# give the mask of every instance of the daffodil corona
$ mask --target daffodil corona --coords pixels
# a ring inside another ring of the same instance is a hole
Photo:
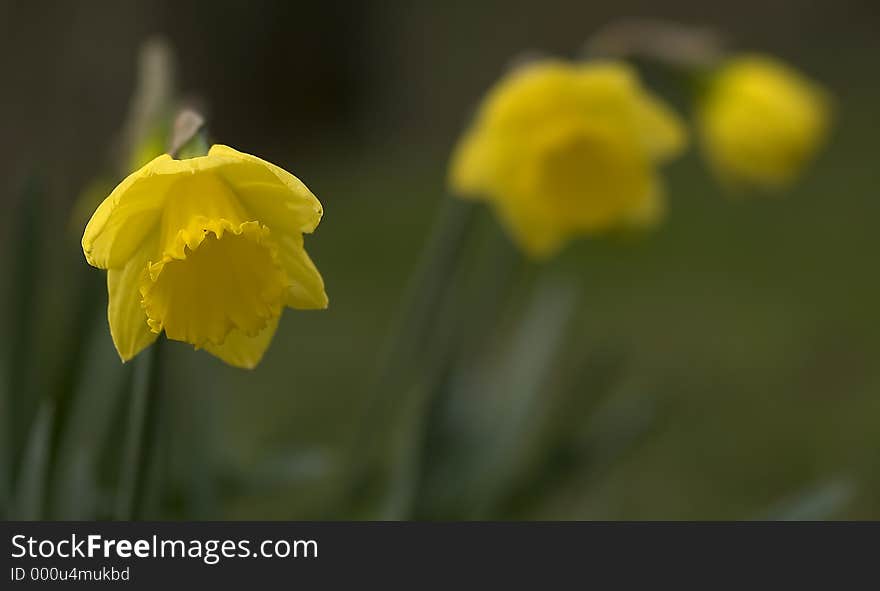
[[[329,305],[322,278],[303,247],[303,233],[312,233],[322,217],[322,205],[303,183],[285,170],[258,158],[221,145],[214,145],[206,156],[177,160],[166,154],[151,161],[121,182],[96,210],[84,231],[82,246],[89,264],[108,270],[108,317],[112,339],[123,361],[133,358],[163,331],[169,339],[183,341],[202,348],[234,366],[252,368],[260,361],[274,334],[283,308],[322,309]]]
[[[766,187],[784,186],[792,181],[815,153],[826,135],[830,120],[828,101],[825,91],[789,66],[773,58],[759,55],[742,55],[730,59],[713,75],[698,105],[697,120],[704,149],[710,163],[721,178],[732,185]]]
[[[679,117],[641,85],[635,72],[622,62],[569,63],[557,60],[546,60],[524,65],[501,80],[485,99],[472,126],[456,148],[451,167],[451,185],[458,194],[488,199],[515,240],[530,255],[538,259],[552,255],[573,235],[595,233],[617,227],[653,225],[664,212],[663,188],[656,165],[682,152],[687,137]]]

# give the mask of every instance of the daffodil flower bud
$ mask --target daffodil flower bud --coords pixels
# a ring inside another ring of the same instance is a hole
[[[536,259],[552,256],[571,236],[596,233],[619,227],[655,224],[664,212],[663,188],[656,166],[681,152],[687,139],[680,118],[656,97],[642,87],[635,72],[622,62],[569,63],[557,60],[540,60],[514,70],[493,88],[484,101],[473,124],[459,144],[452,158],[450,179],[453,190],[460,195],[486,199],[493,205],[504,225],[525,252]]]
[[[829,100],[824,90],[789,66],[773,58],[759,55],[742,55],[728,59],[711,77],[698,103],[696,117],[703,147],[709,163],[723,181],[734,186],[774,188],[787,185],[794,180],[804,167],[814,156],[828,133],[830,115]]]
[[[159,156],[123,180],[95,211],[85,230],[82,245],[88,263],[108,271],[108,317],[112,339],[123,361],[133,358],[163,331],[169,339],[183,341],[202,348],[234,366],[252,368],[259,362],[273,337],[283,308],[322,309],[329,305],[322,278],[303,247],[303,233],[312,233],[322,217],[322,205],[301,181],[282,169],[259,158],[216,144],[203,156],[177,160],[166,154]]]

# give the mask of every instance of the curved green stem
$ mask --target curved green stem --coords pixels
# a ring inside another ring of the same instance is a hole
[[[124,451],[120,482],[116,506],[116,518],[120,520],[135,520],[142,516],[145,503],[148,476],[155,462],[155,455],[157,436],[160,429],[161,410],[160,405],[163,337],[160,337],[152,347],[136,360],[132,380],[128,432]]]

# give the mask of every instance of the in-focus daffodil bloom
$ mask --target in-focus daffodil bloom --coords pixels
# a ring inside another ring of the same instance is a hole
[[[456,148],[451,165],[451,183],[455,193],[489,200],[517,243],[532,257],[541,258],[554,254],[570,237],[624,226],[649,225],[659,220],[664,210],[663,191],[656,164],[681,152],[687,139],[680,119],[660,100],[642,87],[635,72],[624,63],[608,62],[569,63],[557,60],[546,60],[524,65],[501,80],[485,99],[472,126]]]
[[[744,55],[731,58],[712,77],[697,107],[697,121],[704,149],[710,163],[720,178],[733,185],[767,187],[783,186],[791,182],[814,155],[827,133],[830,116],[829,100],[824,90],[785,64],[773,58],[757,55]]]
[[[322,217],[322,205],[303,183],[285,170],[258,158],[221,145],[214,145],[206,156],[177,160],[166,154],[156,158],[122,181],[96,210],[86,228],[81,244],[89,264],[108,270],[108,318],[113,341],[123,361],[132,358],[164,332],[169,339],[183,341],[205,349],[233,366],[252,368],[259,362],[274,334],[283,308],[322,309],[328,305],[322,278],[303,247],[303,233],[312,233]]]

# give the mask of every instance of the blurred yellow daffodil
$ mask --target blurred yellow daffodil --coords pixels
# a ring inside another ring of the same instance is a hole
[[[773,58],[759,55],[743,55],[730,58],[712,77],[697,107],[697,123],[707,158],[721,179],[733,185],[777,188],[790,183],[813,156],[826,136],[830,117],[829,101],[824,90],[787,65]]]
[[[210,352],[233,366],[251,368],[260,361],[274,334],[283,308],[322,309],[329,305],[321,276],[304,249],[303,233],[312,233],[322,217],[322,205],[303,183],[285,170],[258,158],[221,145],[214,145],[205,156],[176,160],[167,154],[157,157],[122,181],[95,211],[85,230],[81,245],[89,264],[108,270],[108,317],[112,338],[122,360],[129,360],[152,343],[163,330],[169,339],[183,341]]]
[[[534,259],[552,256],[572,235],[595,233],[617,227],[653,224],[664,212],[663,189],[655,167],[680,152],[686,143],[686,134],[678,116],[641,85],[635,72],[622,62],[569,63],[557,60],[543,60],[522,66],[500,81],[485,99],[470,130],[464,136],[453,155],[450,178],[454,192],[489,200],[517,243]]]

